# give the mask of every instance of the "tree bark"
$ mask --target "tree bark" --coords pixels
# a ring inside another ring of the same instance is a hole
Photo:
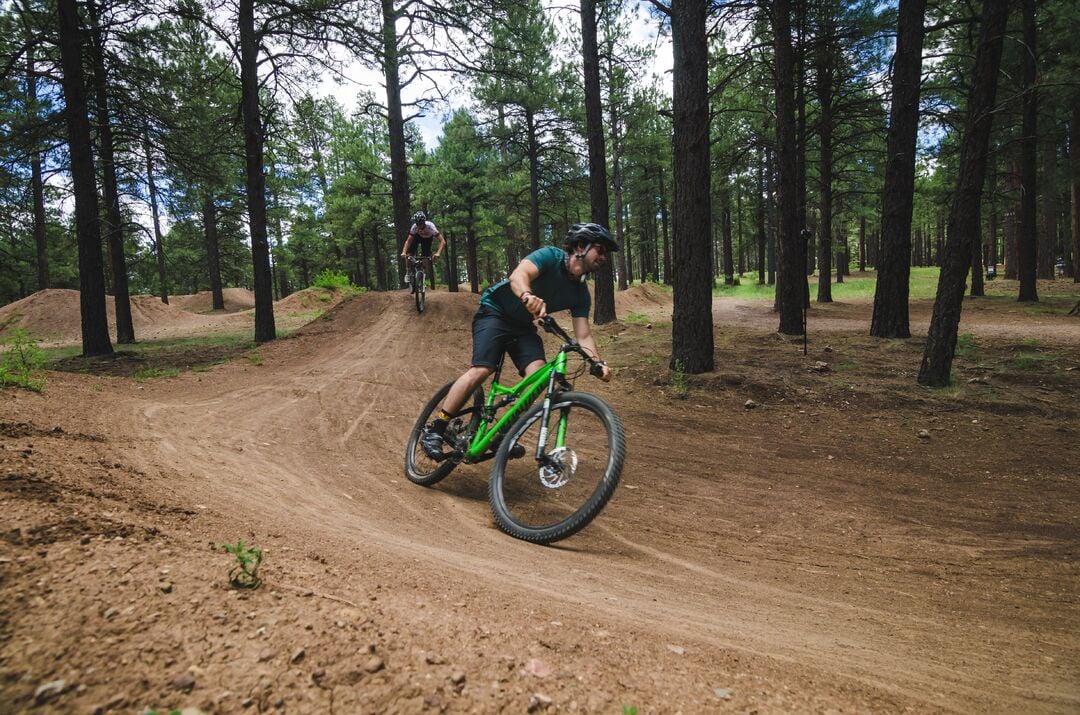
[[[875,261],[877,277],[870,335],[881,338],[910,338],[909,307],[909,289],[911,254],[911,234],[921,74],[925,0],[901,0],[899,6],[898,39],[892,74],[893,96],[887,142],[887,158],[883,199],[880,251]]]
[[[674,213],[675,280],[673,298],[671,369],[693,374],[711,371],[713,367],[712,278],[710,251],[710,208],[709,115],[707,73],[708,49],[706,33],[707,1],[689,0],[673,4],[671,10],[673,49],[673,103]]]
[[[670,286],[673,282],[673,267],[669,234],[669,224],[668,203],[664,180],[664,170],[661,166],[659,181],[660,210],[663,238],[664,283]]]
[[[152,148],[148,129],[144,127],[143,136],[144,151],[146,156],[148,194],[152,217],[154,240],[154,249],[159,281],[159,293],[161,301],[165,304],[169,303],[168,297],[169,293],[163,244],[163,238],[161,233],[153,159]]]
[[[50,283],[45,210],[41,152],[36,144],[31,153],[31,185],[33,205],[33,232],[35,241],[36,259],[37,290],[47,289]],[[36,116],[37,112],[36,72],[33,47],[27,50],[26,70],[27,102],[29,110]]]
[[[255,300],[255,342],[262,343],[275,339],[276,335],[267,234],[267,219],[263,155],[264,135],[259,103],[259,81],[257,70],[259,43],[254,24],[254,0],[239,0],[238,20],[241,54],[242,115],[245,145],[246,180]]]
[[[580,7],[582,30],[582,47],[586,118],[586,133],[589,167],[590,220],[605,227],[609,226],[610,216],[606,170],[606,151],[603,122],[599,59],[597,34],[596,0],[581,0]],[[593,321],[599,325],[608,323],[616,319],[613,278],[613,267],[610,261],[595,273]]]
[[[1070,128],[1069,161],[1071,169],[1070,185],[1071,207],[1071,229],[1073,250],[1072,254],[1072,273],[1074,282],[1080,282],[1080,101],[1074,101],[1070,117]]]
[[[207,249],[208,269],[211,287],[212,303],[212,310],[224,310],[223,290],[220,267],[220,248],[217,227],[215,202],[209,193],[204,193],[202,210],[204,233]]]
[[[1037,201],[1037,112],[1035,0],[1022,0],[1024,45],[1022,49],[1024,88],[1022,103],[1022,125],[1020,173],[1021,184],[1020,221],[1018,244],[1018,256],[1019,302],[1038,302],[1037,281],[1038,247],[1036,211]]]
[[[80,309],[83,356],[91,357],[113,354],[108,328],[97,196],[86,91],[82,66],[83,35],[75,0],[58,0],[59,44],[63,76],[62,86],[65,103],[64,116],[68,132],[71,176],[75,201],[75,220],[79,259]]]
[[[973,77],[960,153],[959,180],[949,213],[947,239],[932,317],[922,362],[917,379],[920,384],[931,386],[945,386],[949,384],[964,293],[964,280],[967,274],[974,237],[980,229],[979,209],[987,162],[987,153],[994,112],[998,72],[1009,7],[1008,0],[984,0],[980,38],[976,53]]]
[[[826,21],[823,30],[827,37],[819,38],[816,66],[818,103],[820,109],[818,130],[820,146],[819,151],[819,171],[821,211],[819,228],[818,285],[817,302],[822,303],[832,303],[831,291],[833,231],[832,220],[833,200],[832,193],[833,145],[832,138],[833,112],[832,93],[833,77],[831,29]]]
[[[111,115],[109,108],[103,37],[100,29],[96,4],[92,1],[87,4],[91,23],[92,45],[92,67],[96,109],[98,139],[106,214],[105,233],[113,279],[113,293],[117,340],[117,344],[133,344],[135,339],[130,302],[121,210],[120,206]]]
[[[1052,280],[1055,276],[1055,261],[1057,254],[1057,220],[1058,216],[1056,170],[1056,136],[1048,136],[1044,143],[1043,150],[1043,170],[1042,174],[1043,194],[1042,229],[1040,239],[1038,265],[1038,277]]]
[[[790,14],[791,4],[789,0],[779,0],[771,5],[774,48],[774,74],[776,101],[776,146],[778,170],[777,190],[778,196],[778,271],[776,297],[777,309],[780,315],[779,332],[788,335],[804,335],[803,312],[807,287],[806,272],[805,243],[800,236],[797,188],[796,131],[795,123],[796,113],[792,79],[794,64],[791,42]]]
[[[400,255],[410,227],[410,197],[401,95],[396,27],[397,13],[392,0],[382,0],[383,59],[387,98],[388,134],[390,149],[391,189],[397,254]],[[405,261],[397,260],[398,287],[404,287]]]

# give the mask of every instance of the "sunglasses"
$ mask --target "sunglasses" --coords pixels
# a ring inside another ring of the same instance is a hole
[[[595,243],[591,245],[596,251],[598,255],[603,256],[607,254],[608,252],[607,248],[603,244]]]

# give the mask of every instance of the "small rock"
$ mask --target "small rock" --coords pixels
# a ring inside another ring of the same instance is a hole
[[[550,675],[551,671],[550,667],[539,658],[531,658],[526,665],[525,672],[528,674],[538,678],[544,678]]]
[[[823,352],[828,353],[829,353],[833,352],[833,348],[830,346],[826,346],[823,348]]]
[[[829,363],[822,361],[816,361],[812,367],[808,368],[811,371],[821,373],[829,372],[831,369]]]
[[[258,658],[259,662],[266,662],[270,660],[274,657],[274,652],[268,648],[264,648],[259,652]]]
[[[56,698],[63,693],[67,686],[66,681],[61,679],[44,683],[37,688],[34,695],[35,703],[40,705],[48,702]]]
[[[304,659],[305,655],[305,649],[301,648],[292,655],[290,659],[290,663],[295,664],[300,662]]]
[[[171,593],[173,589],[173,585],[168,582],[161,582],[159,586],[160,592],[167,594]]]
[[[676,654],[681,656],[685,654],[685,649],[680,646],[671,644],[667,644],[667,649],[672,652]]]
[[[968,384],[975,384],[988,385],[989,383],[988,379],[984,377],[974,377],[967,380]]]
[[[719,698],[723,700],[727,700],[731,699],[732,695],[731,690],[726,688],[714,688],[714,694]]]
[[[647,323],[644,327],[648,330],[652,330],[653,328],[653,324],[651,323]]]
[[[531,697],[527,708],[527,712],[532,713],[546,709],[553,703],[552,699],[543,693],[534,693]]]
[[[752,399],[747,399],[744,405],[744,409],[749,410],[754,409],[760,406],[760,404]]]
[[[437,654],[428,652],[425,656],[425,662],[429,665],[440,665],[445,663],[445,661],[442,657]]]
[[[368,673],[374,673],[381,670],[386,666],[382,658],[377,656],[372,656],[366,663],[364,667]]]
[[[174,689],[188,691],[194,688],[196,682],[193,676],[189,672],[184,672],[174,676],[172,679],[171,684]]]
[[[466,674],[460,671],[456,671],[450,676],[450,680],[452,684],[457,685],[463,685],[466,681]]]
[[[929,430],[925,429],[920,429],[917,435],[919,439],[930,439],[931,437]]]

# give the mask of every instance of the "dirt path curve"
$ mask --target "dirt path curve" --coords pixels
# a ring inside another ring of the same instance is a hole
[[[842,474],[838,463],[825,463],[821,482],[800,492],[799,478],[810,449],[785,453],[751,423],[733,428],[731,413],[684,404],[657,404],[654,397],[588,381],[581,386],[607,398],[624,419],[631,440],[623,486],[601,518],[581,535],[551,549],[514,541],[492,527],[483,466],[462,468],[434,490],[411,486],[402,475],[402,445],[418,409],[435,389],[465,366],[474,296],[432,292],[423,317],[407,311],[404,294],[371,294],[343,305],[325,324],[259,349],[261,364],[232,370],[227,381],[207,375],[147,387],[132,416],[132,462],[145,472],[177,474],[173,487],[192,503],[217,505],[294,543],[336,544],[346,567],[353,553],[373,554],[398,567],[398,580],[475,606],[442,636],[444,648],[480,623],[538,629],[557,622],[599,656],[590,667],[610,672],[611,660],[627,673],[626,690],[676,700],[686,712],[709,711],[723,701],[707,697],[714,685],[752,692],[763,677],[787,692],[764,702],[764,711],[819,709],[1056,711],[1080,707],[1076,660],[1076,637],[1051,612],[1031,611],[1016,620],[998,609],[1013,596],[978,592],[1001,579],[992,565],[981,571],[986,551],[996,546],[955,525],[913,523],[896,503],[889,472]],[[1055,653],[1053,668],[1032,656],[1046,647]],[[680,651],[691,654],[666,669],[656,664]]]

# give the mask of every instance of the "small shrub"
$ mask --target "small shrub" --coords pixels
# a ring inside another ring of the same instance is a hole
[[[263,364],[263,360],[260,354],[256,351],[252,351],[252,352],[248,354],[247,358],[250,363],[257,366],[261,366]]]
[[[626,316],[625,321],[631,323],[644,323],[648,322],[648,315],[641,313],[631,313]]]
[[[674,394],[677,398],[684,399],[688,396],[689,390],[688,379],[684,369],[684,366],[681,360],[676,360],[674,368],[671,377],[671,382]]]
[[[15,329],[3,344],[3,349],[0,353],[0,386],[13,386],[40,392],[44,389],[45,377],[39,374],[47,362],[47,355],[23,329]]]
[[[966,333],[958,336],[955,351],[955,356],[966,358],[970,358],[975,354],[974,341],[974,336],[970,333]]]
[[[347,275],[328,269],[324,269],[314,280],[311,286],[332,290],[354,290],[356,287],[352,284]]]
[[[228,575],[229,581],[232,586],[239,589],[257,589],[261,584],[261,580],[256,573],[262,561],[262,550],[256,547],[246,546],[241,539],[234,545],[226,543],[218,544],[217,548],[223,549],[234,556],[236,561],[229,570]]]

